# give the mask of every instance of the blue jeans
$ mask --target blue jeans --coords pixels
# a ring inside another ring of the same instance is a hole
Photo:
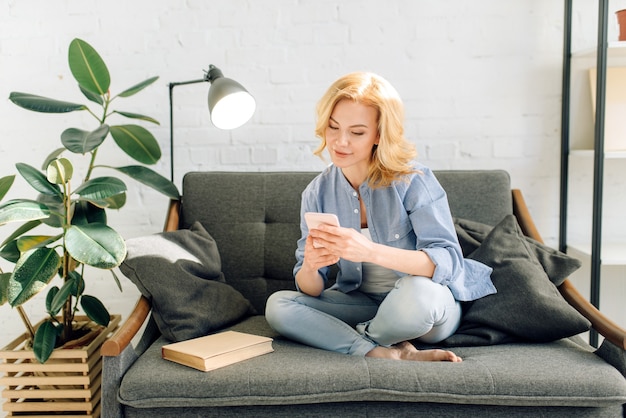
[[[283,336],[310,346],[337,352],[356,355],[364,355],[377,346],[388,346],[404,341],[416,339],[428,343],[436,343],[452,335],[458,327],[461,319],[461,308],[447,287],[433,282],[429,278],[414,276],[405,276],[397,281],[394,288],[386,294],[368,294],[358,291],[343,293],[337,290],[326,290],[318,297],[313,297],[297,291],[279,291],[269,296],[266,307],[266,318],[271,327]]]

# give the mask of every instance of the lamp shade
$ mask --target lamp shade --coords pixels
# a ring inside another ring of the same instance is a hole
[[[254,113],[256,106],[255,100],[251,94],[239,83],[231,79],[222,76],[212,81],[208,96],[208,104],[211,120],[214,126],[221,129],[234,129],[243,125],[251,118]]]

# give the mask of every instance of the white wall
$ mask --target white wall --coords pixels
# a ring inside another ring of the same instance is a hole
[[[340,75],[357,69],[377,72],[392,81],[405,100],[408,137],[416,143],[422,161],[435,169],[504,169],[510,172],[513,186],[522,189],[535,219],[546,241],[555,246],[558,233],[558,215],[561,79],[563,27],[563,0],[445,0],[336,1],[320,0],[131,0],[3,0],[0,4],[0,162],[0,176],[15,173],[14,162],[22,161],[38,167],[50,151],[59,146],[59,133],[68,126],[88,128],[86,115],[44,115],[26,111],[7,101],[10,91],[22,91],[87,104],[75,84],[67,66],[67,46],[75,36],[88,41],[104,58],[112,75],[113,94],[155,74],[161,76],[158,82],[120,108],[150,115],[162,122],[153,132],[163,148],[164,158],[155,169],[169,177],[169,131],[167,82],[202,78],[202,70],[213,64],[246,86],[256,98],[258,109],[251,123],[230,133],[216,130],[206,118],[206,84],[176,88],[176,182],[188,170],[320,170],[324,164],[310,153],[317,143],[313,133],[314,106],[326,87]],[[129,182],[128,205],[122,212],[110,214],[113,224],[126,238],[160,231],[168,199]],[[136,300],[137,290],[125,279],[121,295],[108,274],[94,273],[87,284],[87,292],[102,296],[111,311],[127,314]],[[595,46],[595,5],[576,3],[574,48]],[[4,305],[0,312],[0,347],[21,329],[17,312]],[[122,165],[130,162],[113,147],[104,147],[101,164]],[[34,196],[20,178],[7,198]],[[39,316],[42,304],[40,300],[27,303],[26,311]],[[4,239],[14,228],[4,225],[0,230],[0,239]],[[611,2],[613,11],[626,6],[624,0]],[[609,37],[615,40],[617,31],[612,20]]]

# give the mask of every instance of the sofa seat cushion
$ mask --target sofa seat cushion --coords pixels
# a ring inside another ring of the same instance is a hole
[[[594,354],[590,347],[584,347],[568,339],[542,344],[510,344],[480,347],[461,347],[454,350],[465,360],[461,363],[408,362],[350,356],[312,348],[281,338],[270,329],[262,316],[253,316],[230,329],[273,337],[274,352],[206,373],[161,359],[160,347],[168,341],[160,337],[133,365],[122,381],[118,395],[121,403],[134,408],[202,407],[301,404],[366,401],[420,402],[482,404],[512,406],[563,406],[606,407],[626,403],[626,381],[620,373]]]

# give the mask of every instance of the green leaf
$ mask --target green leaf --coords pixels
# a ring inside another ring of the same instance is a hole
[[[88,317],[99,325],[106,326],[109,324],[110,319],[110,315],[108,311],[101,301],[95,297],[90,295],[82,295],[80,303],[82,308],[85,312]]]
[[[1,257],[10,262],[15,263],[19,260],[21,254],[17,246],[17,240],[13,240],[4,245],[0,251],[0,257]]]
[[[47,195],[62,196],[63,194],[57,185],[50,183],[43,173],[30,165],[22,163],[17,163],[16,167],[22,176],[33,188],[39,192]]]
[[[71,277],[73,284],[71,291],[72,296],[79,298],[78,297],[84,292],[85,286],[84,280],[82,276],[82,275],[75,271],[70,271],[67,277]]]
[[[79,85],[80,90],[87,99],[102,106],[104,105],[104,102],[103,97],[86,89]]]
[[[1,273],[0,276],[0,305],[5,305],[3,304],[7,303],[8,297],[7,298],[9,280],[11,276],[11,273]]]
[[[101,177],[90,180],[84,183],[78,188],[75,191],[76,194],[80,195],[83,200],[87,200],[93,202],[99,206],[108,198],[125,192],[127,188],[124,182],[114,177]]]
[[[2,200],[12,185],[15,178],[15,175],[9,175],[11,176],[7,176],[0,178],[0,200]]]
[[[110,269],[119,266],[126,256],[126,246],[122,237],[114,230],[106,225],[94,223],[86,225],[72,225],[68,230],[66,234],[66,248],[70,255],[79,262],[98,268],[105,269]]]
[[[87,201],[78,201],[75,203],[75,207],[71,222],[71,224],[76,225],[83,225],[91,223],[101,223],[106,224],[107,220],[106,211],[103,209]]]
[[[11,92],[9,98],[12,102],[17,105],[28,110],[46,113],[66,113],[74,111],[79,111],[88,109],[85,105],[52,99],[41,96],[26,93],[16,92]]]
[[[113,112],[129,118],[147,121],[150,122],[160,125],[160,123],[155,119],[151,117],[144,115],[128,112],[119,111],[115,111]]]
[[[36,200],[38,203],[43,204],[48,208],[50,212],[50,216],[48,218],[42,219],[42,222],[47,225],[53,227],[62,227],[64,221],[65,213],[63,201],[63,196],[56,196],[41,194],[39,194]]]
[[[133,159],[144,164],[154,164],[161,158],[161,151],[157,141],[151,133],[143,127],[136,125],[120,125],[110,127],[111,133],[115,141],[121,149]]]
[[[85,154],[92,151],[100,146],[104,141],[109,132],[109,125],[104,124],[95,130],[90,132],[74,128],[67,128],[61,135],[61,141],[66,148],[70,151],[77,154]]]
[[[148,168],[143,166],[127,166],[123,167],[115,167],[115,169],[127,175],[137,181],[148,186],[172,199],[176,200],[180,200],[180,194],[175,184],[168,179]]]
[[[25,235],[17,239],[17,246],[18,250],[22,253],[37,247],[42,247],[56,241],[62,237],[62,235],[51,236],[49,235],[37,235],[27,236]]]
[[[56,316],[64,306],[68,298],[71,294],[75,284],[70,275],[61,288],[61,289],[56,292],[53,297],[48,308],[48,313],[52,316]]]
[[[46,177],[49,182],[53,184],[65,184],[71,180],[73,173],[73,167],[71,163],[68,159],[64,158],[60,158],[52,161],[48,166],[46,172]]]
[[[95,202],[101,207],[111,209],[120,209],[125,205],[126,201],[127,194],[124,192],[107,198],[100,202]]]
[[[110,77],[109,72],[103,60],[93,47],[83,40],[76,38],[70,43],[68,55],[68,60],[70,69],[79,86],[90,92],[100,95],[106,94],[110,86]]]
[[[37,360],[41,363],[45,363],[52,353],[56,345],[57,333],[56,326],[51,321],[47,320],[40,325],[35,334],[35,337],[33,343],[33,351]]]
[[[110,270],[110,271],[117,286],[121,293],[123,291],[120,279],[118,277],[115,273],[114,270]]]
[[[61,263],[61,259],[54,249],[42,247],[31,250],[23,254],[16,264],[9,283],[8,290],[8,300],[12,307],[21,305],[40,292],[50,281],[56,274]]]
[[[31,221],[35,220],[48,218],[50,215],[50,209],[45,205],[35,201],[22,199],[18,200],[17,199],[8,201],[0,205],[0,225],[11,222]]]
[[[49,154],[44,161],[44,162],[41,169],[45,171],[50,163],[51,162],[55,159],[56,159],[67,149],[64,147],[60,147],[62,148],[58,148]]]
[[[58,293],[59,289],[57,286],[52,286],[49,290],[45,300],[46,311],[49,313],[51,310],[52,306],[52,302],[57,293]]]
[[[18,237],[31,230],[41,224],[41,220],[34,220],[25,223],[19,227],[0,244],[0,246],[3,246],[10,241],[14,240]]]
[[[154,76],[135,85],[125,90],[117,96],[124,97],[128,97],[133,95],[137,93],[153,83],[159,78],[158,76]]]

